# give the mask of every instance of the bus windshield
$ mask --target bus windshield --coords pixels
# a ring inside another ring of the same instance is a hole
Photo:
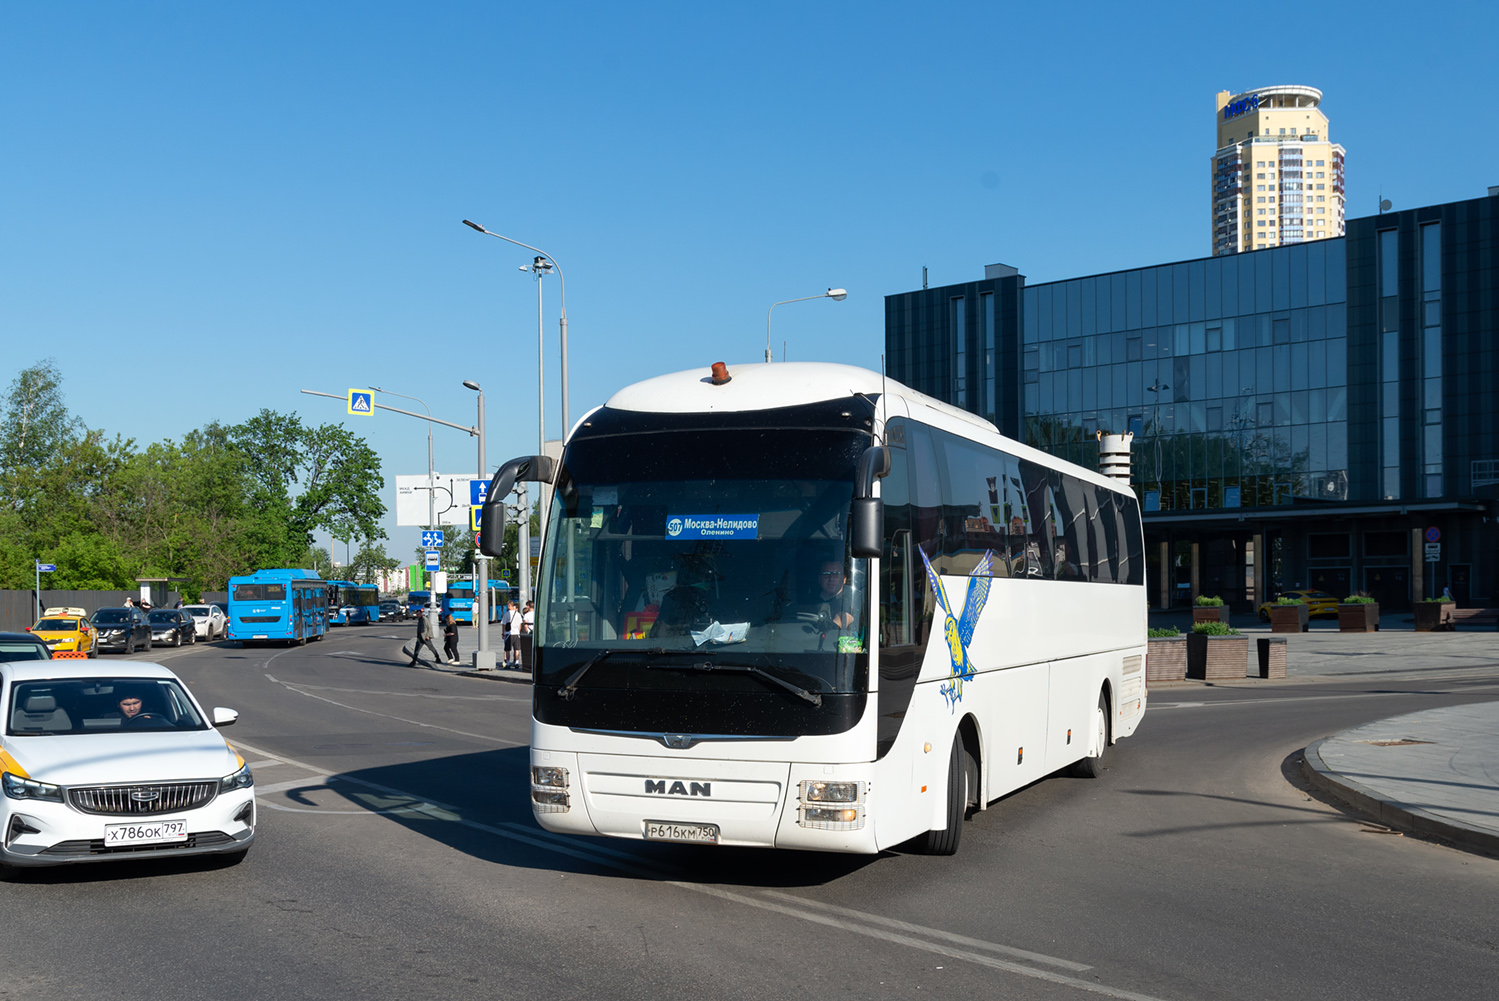
[[[867,561],[850,559],[845,538],[856,460],[870,438],[853,430],[730,429],[673,431],[576,440],[568,446],[558,479],[545,539],[546,562],[538,583],[537,656],[540,684],[559,684],[606,651],[577,683],[591,687],[743,690],[756,684],[733,671],[767,670],[810,692],[853,692],[863,686],[867,637]]]

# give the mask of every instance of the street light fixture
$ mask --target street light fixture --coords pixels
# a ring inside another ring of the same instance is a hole
[[[765,360],[767,364],[772,362],[771,333],[771,315],[775,307],[779,305],[825,298],[835,301],[843,301],[847,296],[846,290],[841,288],[837,289],[829,288],[824,294],[776,302],[771,305],[767,313],[767,340],[765,352]]]
[[[567,432],[569,425],[568,322],[565,301],[565,278],[559,264],[553,256],[538,248],[506,236],[488,230],[480,224],[464,219],[463,224],[478,232],[530,250],[540,255],[556,270],[560,285],[560,336],[561,368],[560,372],[563,437]],[[543,438],[542,454],[545,453]]]

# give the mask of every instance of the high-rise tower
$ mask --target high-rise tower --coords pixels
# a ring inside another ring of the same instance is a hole
[[[1217,94],[1217,150],[1211,161],[1212,216],[1212,254],[1216,256],[1344,235],[1344,148],[1329,139],[1327,118],[1319,108],[1323,92],[1312,87],[1289,85],[1257,89],[1234,95],[1225,90]]]

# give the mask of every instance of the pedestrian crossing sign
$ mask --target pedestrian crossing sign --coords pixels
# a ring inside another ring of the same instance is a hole
[[[476,532],[480,531],[481,527],[483,505],[470,505],[470,529]]]
[[[347,395],[347,409],[349,414],[365,416],[371,416],[373,412],[372,393],[368,391],[362,391],[350,389]]]

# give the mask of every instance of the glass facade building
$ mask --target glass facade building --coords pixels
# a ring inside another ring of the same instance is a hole
[[[1154,602],[1159,608],[1208,592],[1247,605],[1294,586],[1318,586],[1339,596],[1365,590],[1395,610],[1448,586],[1469,602],[1494,593],[1494,506],[1499,490],[1499,195],[1350,221],[1346,237],[1033,285],[1013,268],[991,265],[982,281],[887,296],[886,355],[891,377],[994,421],[1003,433],[1082,465],[1096,466],[1098,431],[1133,431],[1133,482],[1145,512]]]

